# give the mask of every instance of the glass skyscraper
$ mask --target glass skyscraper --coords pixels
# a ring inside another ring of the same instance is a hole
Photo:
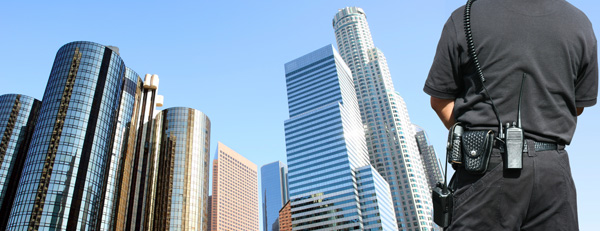
[[[146,209],[148,224],[144,230],[207,230],[208,222],[208,194],[210,134],[210,120],[205,114],[195,109],[180,107],[176,107],[163,110],[155,117],[156,131],[155,139],[158,145],[156,155],[153,155],[152,170],[149,176],[151,188],[148,194],[148,202]]]
[[[443,182],[443,177],[441,167],[439,162],[435,151],[433,145],[430,145],[425,131],[420,127],[414,124],[416,131],[416,138],[419,150],[423,161],[430,190],[432,190],[435,186],[437,182]]]
[[[364,202],[376,200],[385,204],[384,195],[374,194],[376,198],[367,200],[359,195],[360,182],[368,182],[368,178],[386,186],[387,183],[372,175],[365,175],[360,179],[356,179],[361,167],[369,166],[369,162],[364,134],[350,70],[332,46],[328,45],[285,64],[285,73],[287,85],[289,112],[290,119],[285,121],[285,130],[287,157],[289,168],[289,189],[293,230],[369,230],[371,224],[364,224],[365,219],[375,218],[380,220],[375,222],[381,224],[392,222],[395,217],[393,213],[386,216],[380,216],[382,211],[378,211],[365,218],[361,208]],[[384,220],[391,217],[391,221]],[[377,230],[382,227],[373,227]]]
[[[117,208],[120,191],[122,187],[123,174],[123,161],[126,157],[127,151],[127,146],[135,110],[135,106],[138,105],[136,101],[139,97],[135,97],[139,94],[138,88],[143,84],[142,80],[137,73],[130,68],[126,67],[125,75],[119,108],[115,128],[114,139],[111,154],[108,161],[109,162],[107,176],[104,190],[101,198],[99,214],[101,215],[99,223],[99,230],[114,230],[116,222]]]
[[[279,161],[278,161],[261,166],[261,187],[262,199],[263,221],[263,231],[279,231],[279,226],[278,218],[279,216],[279,211],[289,199],[288,191],[287,172],[287,167]]]
[[[361,213],[363,218],[364,230],[397,230],[394,212],[389,185],[378,173],[371,165],[367,165],[356,170],[356,174],[359,196],[361,203]]]
[[[356,7],[347,7],[338,11],[333,20],[333,27],[335,31],[336,40],[341,56],[351,71],[366,138],[367,147],[371,163],[390,185],[398,227],[401,230],[416,231],[432,230],[432,210],[430,194],[425,172],[415,139],[415,131],[409,118],[405,102],[395,90],[385,56],[379,49],[375,47],[363,9]]]
[[[28,96],[17,94],[0,95],[0,215],[0,230],[5,230],[13,203],[26,156],[31,139],[32,132],[38,115],[41,102],[38,100]]]
[[[121,185],[119,193],[119,199],[116,209],[116,230],[142,230],[148,227],[147,211],[148,195],[152,186],[149,179],[156,156],[158,142],[154,139],[157,131],[154,124],[155,110],[157,106],[162,106],[162,96],[157,95],[159,83],[159,79],[157,75],[146,74],[143,83],[137,82],[136,95],[133,116],[129,130],[127,145],[122,162],[122,167]]]
[[[43,98],[38,120],[35,127],[19,185],[7,227],[8,230],[43,229],[70,230],[95,229],[97,224],[103,187],[113,144],[112,140],[126,68],[120,57],[108,47],[93,42],[72,42],[61,47],[57,53]]]
[[[27,96],[12,94],[0,96],[0,230],[207,230],[209,221],[208,200],[210,121],[202,112],[188,108],[170,108],[157,113],[154,108],[162,106],[163,97],[157,94],[159,79],[157,75],[146,74],[144,80],[133,70],[125,66],[118,53],[118,48],[84,41],[69,43],[60,48],[56,55],[42,102]],[[255,214],[258,218],[258,205]]]

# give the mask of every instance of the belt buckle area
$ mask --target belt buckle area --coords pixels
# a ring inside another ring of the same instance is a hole
[[[528,139],[525,139],[523,143],[523,153],[527,153],[528,151],[528,144],[529,142],[533,142],[534,147],[534,151],[538,152],[541,151],[554,150],[558,150],[561,146],[556,143],[544,142],[540,142]],[[498,148],[501,152],[505,152],[504,142],[497,140],[495,140],[494,144],[494,148]]]
[[[558,149],[558,145],[556,143],[542,142],[535,142],[534,145],[534,149],[536,152],[539,151],[553,150],[557,150]]]

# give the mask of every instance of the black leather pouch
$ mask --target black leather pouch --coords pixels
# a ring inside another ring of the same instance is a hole
[[[461,143],[463,132],[464,134],[464,129],[460,123],[455,123],[449,130],[448,140],[447,145],[447,159],[449,164],[450,162],[455,170],[458,165],[462,164],[462,151],[461,153],[462,147]]]
[[[472,131],[465,131],[462,137],[462,144],[463,164],[466,171],[472,174],[482,174],[486,172],[491,155],[493,147],[494,137],[494,132],[491,130],[476,130]]]

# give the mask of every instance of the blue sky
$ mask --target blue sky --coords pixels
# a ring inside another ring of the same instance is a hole
[[[444,147],[447,132],[429,105],[429,97],[421,90],[430,67],[442,27],[450,13],[466,1],[462,0],[400,1],[365,1],[343,0],[315,1],[64,1],[5,1],[0,8],[0,94],[20,93],[41,99],[56,52],[63,45],[71,41],[84,40],[119,47],[124,63],[142,76],[147,73],[158,74],[160,78],[159,94],[166,96],[164,107],[185,106],[204,111],[212,121],[211,156],[219,140],[259,166],[278,160],[286,162],[283,121],[289,118],[283,64],[328,44],[335,44],[331,21],[338,9],[348,6],[358,6],[365,10],[375,44],[386,55],[396,90],[405,98],[412,122],[424,128],[440,157],[445,153]],[[572,171],[578,191],[580,225],[582,230],[593,230],[600,203],[596,196],[600,189],[597,166],[600,161],[599,151],[594,149],[600,140],[600,106],[587,108],[580,118],[573,142],[567,149],[570,153]],[[571,0],[570,2],[586,13],[594,25],[597,37],[600,30],[600,3],[588,0]]]

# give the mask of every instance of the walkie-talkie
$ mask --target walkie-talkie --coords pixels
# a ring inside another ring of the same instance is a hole
[[[506,151],[504,161],[504,169],[511,170],[522,169],[523,150],[524,138],[523,131],[521,125],[521,100],[523,92],[523,87],[525,80],[526,74],[524,73],[523,75],[519,97],[518,110],[518,115],[517,122],[511,125],[507,123],[506,138]]]

